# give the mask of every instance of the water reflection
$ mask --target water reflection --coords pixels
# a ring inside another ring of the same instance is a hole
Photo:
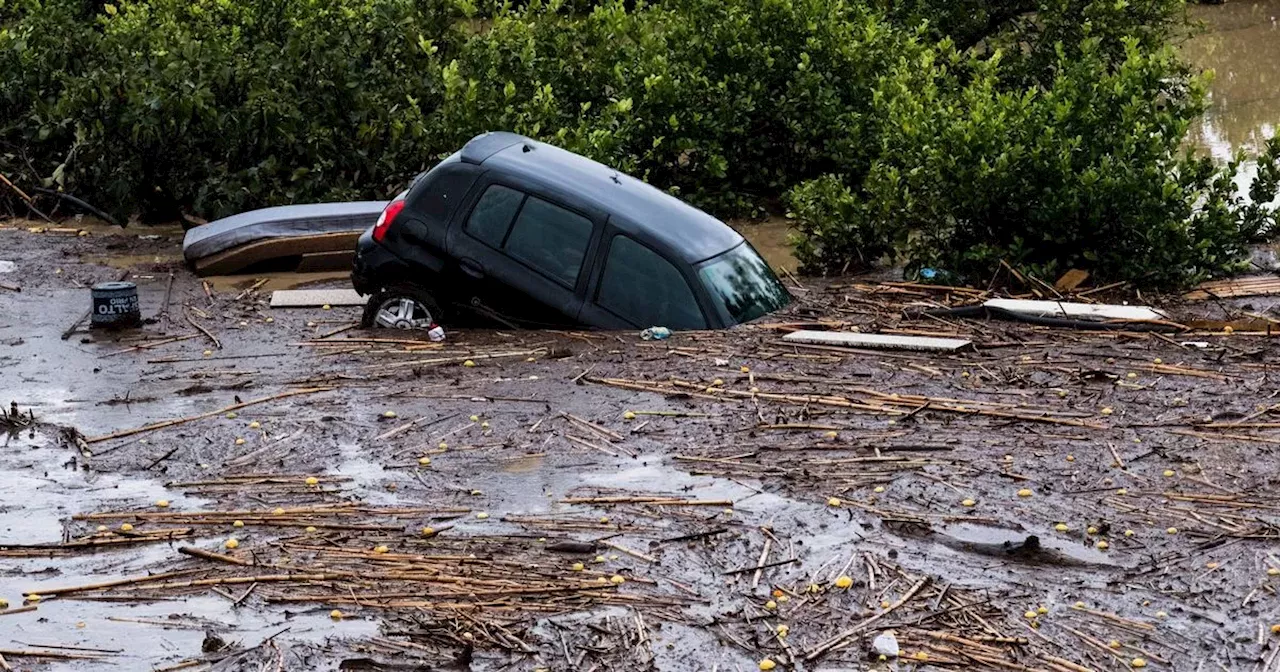
[[[1216,159],[1226,161],[1237,148],[1253,152],[1274,133],[1280,116],[1280,0],[1255,0],[1214,5],[1198,5],[1191,10],[1192,16],[1206,24],[1209,32],[1193,38],[1184,45],[1184,54],[1196,67],[1215,71],[1215,77],[1210,90],[1210,108],[1199,124],[1193,127],[1189,140]]]

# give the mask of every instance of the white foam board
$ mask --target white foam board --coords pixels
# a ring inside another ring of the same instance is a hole
[[[847,332],[812,331],[802,330],[788,334],[782,338],[784,342],[813,344],[843,347],[877,349],[932,351],[954,351],[970,346],[972,341],[961,339],[912,336],[888,334],[875,334]]]
[[[361,306],[365,304],[367,299],[352,289],[319,289],[317,290],[278,290],[273,292],[270,305],[273,308],[298,307],[319,307],[324,305],[337,306]]]

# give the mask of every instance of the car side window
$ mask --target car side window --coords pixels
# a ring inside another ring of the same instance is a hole
[[[612,239],[596,299],[597,304],[640,327],[663,326],[674,329],[704,329],[707,325],[693,293],[684,277],[674,265],[656,253],[625,236],[618,235]]]
[[[489,186],[474,208],[465,226],[465,230],[471,235],[495,248],[500,248],[507,233],[511,223],[525,196],[522,192],[496,184]]]
[[[575,286],[594,227],[591,220],[530,195],[525,203],[507,237],[504,247],[508,255],[529,265],[570,287]]]

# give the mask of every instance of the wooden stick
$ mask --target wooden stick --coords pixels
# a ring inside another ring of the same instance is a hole
[[[858,634],[907,602],[929,582],[929,577],[926,576],[917,581],[900,599],[881,612],[866,619],[849,629],[829,639],[810,650],[804,656],[804,661],[812,661],[823,655],[832,649],[844,644],[846,640]]]
[[[332,387],[318,387],[295,390],[231,405],[224,408],[197,415],[158,422],[132,429],[118,431],[110,434],[86,438],[86,443],[91,444],[135,435],[224,414],[228,412],[263,403],[290,397],[332,390]]]
[[[183,314],[186,321],[199,331],[212,342],[216,349],[222,349],[222,345],[218,338],[214,335],[206,328],[195,321],[190,314],[185,305],[184,307]]]
[[[179,553],[190,556],[218,562],[222,562],[242,566],[254,566],[256,563],[231,556],[208,551],[194,547],[178,547]]]

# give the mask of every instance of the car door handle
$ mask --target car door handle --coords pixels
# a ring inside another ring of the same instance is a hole
[[[472,259],[464,258],[459,261],[461,270],[469,276],[475,279],[483,279],[485,275],[483,266],[478,262]]]

